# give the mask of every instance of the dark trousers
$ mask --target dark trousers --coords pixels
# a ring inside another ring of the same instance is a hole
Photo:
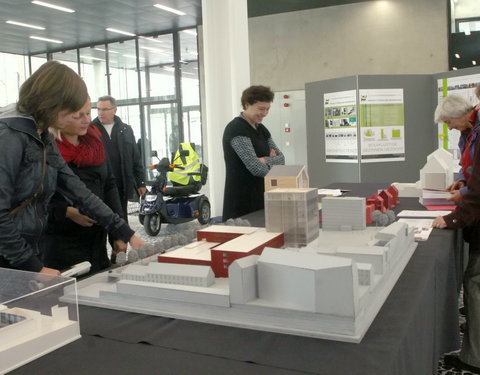
[[[473,366],[480,367],[480,222],[473,227],[469,237],[469,255],[468,264],[463,276],[464,298],[464,302],[466,318],[466,324],[463,342],[460,354],[460,359],[464,362]]]

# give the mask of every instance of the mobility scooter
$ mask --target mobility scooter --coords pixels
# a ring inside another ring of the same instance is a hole
[[[158,164],[151,165],[150,168],[155,169],[158,173],[152,184],[151,190],[147,192],[141,204],[139,218],[144,227],[147,234],[155,237],[160,231],[162,222],[176,224],[183,223],[197,219],[202,224],[207,224],[211,218],[210,203],[207,197],[199,192],[202,186],[207,182],[208,167],[200,163],[193,143],[181,143],[171,163],[167,157],[161,159]],[[173,186],[167,184],[170,179]]]

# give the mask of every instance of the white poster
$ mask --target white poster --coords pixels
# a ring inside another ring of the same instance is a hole
[[[405,139],[404,110],[403,89],[364,89],[359,91],[360,115],[360,137],[361,163],[401,161],[405,160]]]
[[[357,118],[356,97],[356,90],[351,90],[342,92],[324,93],[324,117],[326,162],[354,163],[358,162]]]

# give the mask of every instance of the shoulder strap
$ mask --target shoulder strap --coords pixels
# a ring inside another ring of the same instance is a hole
[[[16,214],[22,210],[38,196],[43,190],[43,186],[46,173],[46,163],[47,149],[46,145],[43,149],[43,155],[42,168],[41,177],[34,194],[20,203],[17,207],[10,211],[9,216],[12,218],[16,216]]]

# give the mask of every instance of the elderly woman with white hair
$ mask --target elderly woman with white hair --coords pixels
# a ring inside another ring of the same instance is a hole
[[[464,228],[464,238],[469,241],[469,255],[468,264],[463,277],[464,299],[466,322],[464,337],[459,355],[449,354],[445,356],[445,364],[460,370],[466,370],[476,373],[480,373],[480,143],[479,139],[480,121],[479,113],[473,107],[469,101],[460,96],[452,94],[446,97],[437,107],[435,114],[435,121],[439,122],[443,121],[447,124],[449,129],[456,129],[461,131],[459,145],[461,152],[461,176],[449,187],[457,203],[456,209],[448,215],[437,217],[432,224],[437,228]]]
[[[461,133],[458,145],[461,153],[460,163],[461,167],[460,172],[454,183],[446,189],[452,192],[452,196],[449,200],[457,202],[468,190],[467,182],[471,174],[474,151],[478,136],[480,123],[478,113],[467,99],[459,95],[451,94],[443,99],[441,103],[437,106],[435,113],[435,122],[443,122],[447,124],[449,130],[459,130]]]

